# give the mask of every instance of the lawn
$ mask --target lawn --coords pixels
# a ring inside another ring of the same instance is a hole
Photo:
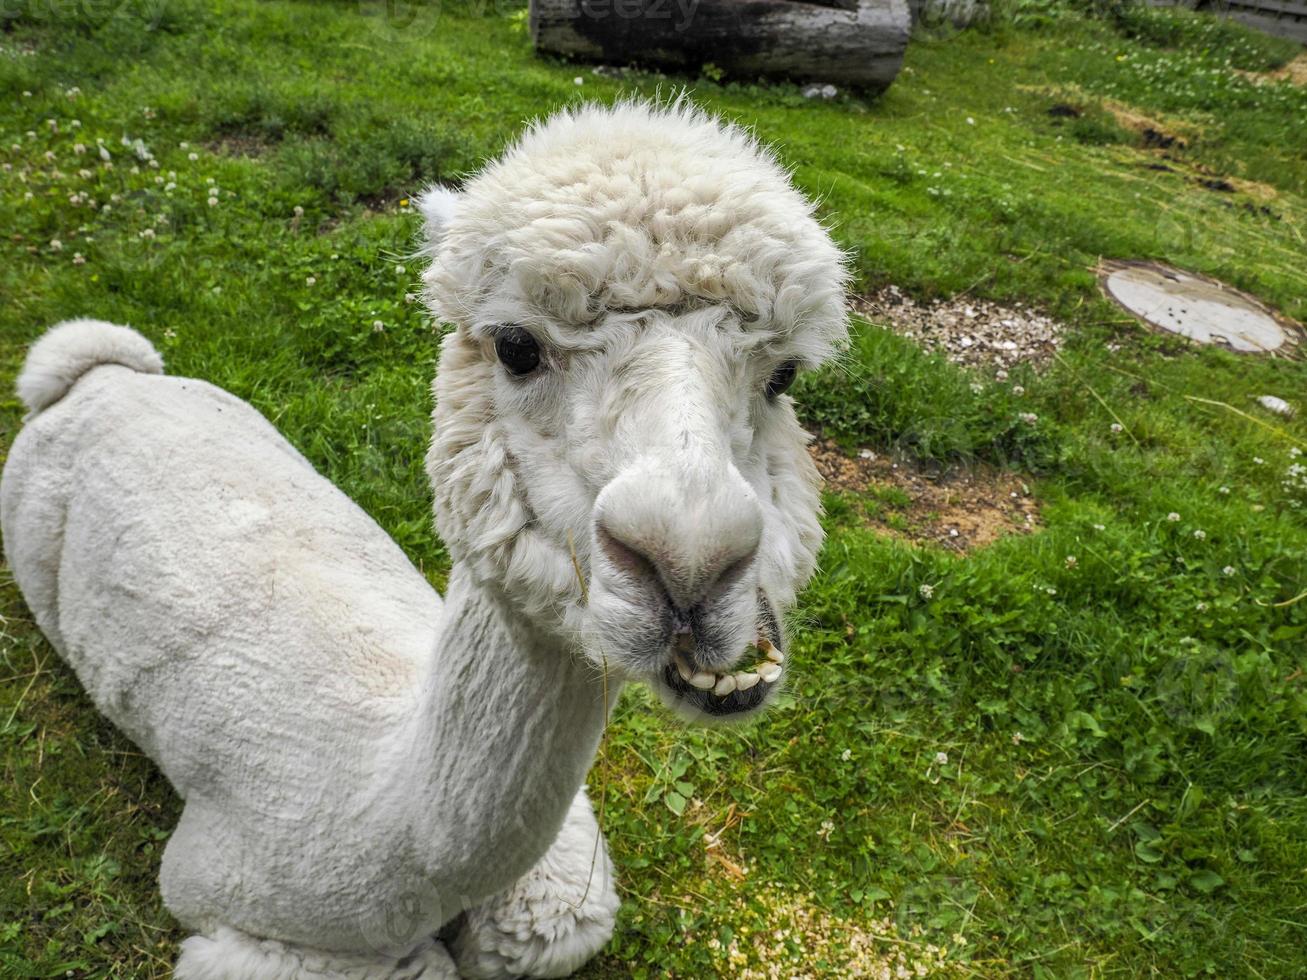
[[[616,78],[533,56],[518,3],[422,6],[410,20],[380,17],[381,4],[295,0],[137,0],[84,6],[27,0],[0,13],[0,207],[0,451],[21,423],[12,383],[27,344],[56,319],[83,314],[134,324],[161,348],[172,372],[208,379],[249,400],[388,530],[439,587],[449,564],[432,528],[422,466],[439,329],[415,303],[413,191],[473,171],[534,116],[576,101],[690,89],[695,99],[770,140],[852,255],[861,291],[892,284],[920,300],[956,294],[1035,305],[1068,326],[1062,354],[1043,370],[965,370],[862,318],[843,362],[795,385],[806,423],[848,450],[896,451],[931,469],[1005,468],[1040,500],[1042,527],[963,554],[868,527],[866,498],[831,490],[822,567],[792,620],[792,684],[778,708],[746,729],[688,730],[639,688],[625,692],[592,777],[626,898],[615,939],[584,976],[892,976],[898,968],[961,976],[1307,976],[1307,481],[1289,472],[1307,449],[1307,422],[1263,413],[1254,397],[1279,394],[1307,413],[1307,362],[1194,349],[1145,331],[1100,297],[1093,270],[1101,257],[1161,259],[1226,280],[1300,320],[1307,312],[1307,88],[1259,76],[1293,57],[1293,48],[1185,16],[1130,10],[1088,18],[1060,0],[1005,5],[989,28],[914,40],[902,76],[880,100],[805,101],[798,87],[632,73]],[[158,858],[180,809],[163,779],[94,709],[37,631],[7,571],[0,570],[0,976],[165,977],[180,935],[157,896]]]

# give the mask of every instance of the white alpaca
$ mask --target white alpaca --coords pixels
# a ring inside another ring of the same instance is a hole
[[[159,765],[186,804],[161,866],[164,903],[190,931],[175,972],[184,978],[563,976],[599,950],[611,935],[617,901],[606,851],[582,785],[620,683],[643,680],[690,718],[742,717],[764,706],[781,681],[780,619],[812,569],[819,542],[817,479],[785,389],[795,369],[824,359],[844,333],[842,257],[773,159],[744,133],[686,108],[628,104],[559,115],[536,127],[457,195],[427,195],[427,300],[455,329],[443,343],[429,462],[439,529],[455,561],[443,603],[392,542],[245,403],[201,381],[163,376],[160,357],[139,333],[93,320],[64,323],[37,341],[18,383],[32,416],[12,447],[0,489],[0,516],[9,564],[40,626],[103,712]]]

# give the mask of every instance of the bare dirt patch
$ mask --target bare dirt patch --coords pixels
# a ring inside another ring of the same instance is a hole
[[[1010,306],[963,296],[942,300],[919,302],[905,295],[894,285],[868,295],[853,297],[851,304],[855,311],[874,322],[886,324],[897,333],[914,340],[926,349],[944,354],[950,361],[971,366],[996,368],[1001,372],[1024,362],[1038,368],[1047,364],[1058,350],[1066,333],[1065,325],[1034,308],[1020,305]]]
[[[1200,133],[1196,126],[1146,114],[1131,106],[1111,99],[1102,99],[1101,105],[1121,127],[1138,135],[1141,143],[1145,148],[1161,150],[1184,149]]]
[[[1031,494],[1029,483],[1019,475],[982,465],[942,474],[930,473],[915,464],[864,450],[852,458],[827,439],[812,442],[809,451],[828,487],[849,495],[863,524],[903,541],[932,543],[962,553],[989,545],[1008,534],[1030,533],[1040,526],[1039,502]]]
[[[257,158],[263,156],[270,148],[270,143],[256,136],[240,133],[234,133],[204,144],[206,148],[215,155],[240,158]]]
[[[1270,72],[1252,72],[1234,69],[1239,74],[1259,84],[1270,82],[1286,81],[1292,84],[1300,86],[1307,86],[1307,52],[1299,55],[1281,67]]]

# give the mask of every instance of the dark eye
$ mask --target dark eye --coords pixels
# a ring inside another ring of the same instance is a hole
[[[798,364],[794,361],[787,361],[778,367],[768,381],[766,387],[766,394],[769,399],[784,393],[791,385],[795,378]]]
[[[536,369],[540,362],[540,348],[534,337],[525,329],[514,327],[499,333],[495,341],[495,348],[498,357],[510,374],[517,376],[527,375]]]

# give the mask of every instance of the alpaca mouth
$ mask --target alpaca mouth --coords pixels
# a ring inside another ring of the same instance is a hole
[[[760,635],[754,644],[758,657],[753,665],[742,670],[725,673],[712,672],[696,667],[685,653],[673,653],[671,662],[664,667],[662,679],[674,696],[683,704],[711,716],[724,717],[750,712],[762,706],[771,691],[777,687],[783,675],[784,653],[769,638]]]

